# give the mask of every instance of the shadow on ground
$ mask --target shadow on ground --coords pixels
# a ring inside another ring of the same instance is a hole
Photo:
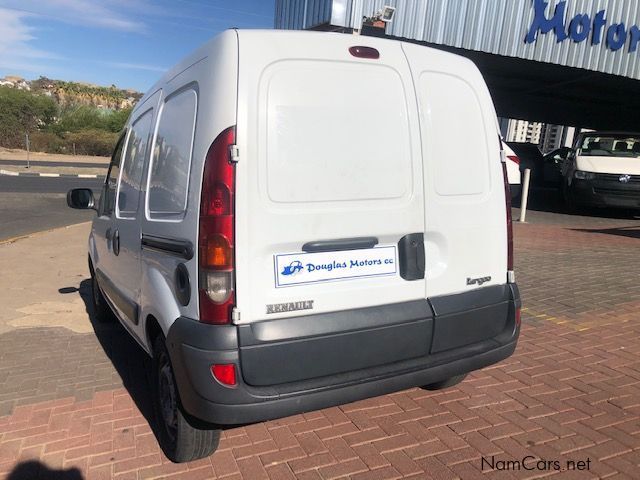
[[[77,290],[84,302],[86,311],[100,345],[118,373],[124,386],[149,425],[160,446],[161,444],[159,426],[155,415],[152,395],[151,372],[151,358],[115,318],[109,322],[103,323],[97,319],[94,311],[92,299],[91,279],[84,279]],[[198,428],[219,428],[223,430],[236,427],[235,425],[215,426],[201,423],[196,419],[189,417],[192,424]],[[72,286],[59,289],[61,293],[69,291]]]
[[[50,469],[45,465],[38,461],[32,460],[34,461],[26,461],[19,464],[12,470],[6,478],[6,480],[26,480],[30,479],[45,480],[83,480],[84,478],[81,473],[77,468],[73,468],[66,470],[56,470]]]
[[[572,229],[575,231],[589,233],[594,233],[610,235],[619,236],[629,238],[640,239],[640,225],[635,226],[623,227],[614,228],[598,229]]]
[[[84,302],[86,311],[100,345],[111,362],[122,380],[123,384],[138,408],[149,424],[154,434],[158,438],[157,424],[154,413],[151,394],[152,390],[149,375],[151,360],[147,354],[117,320],[103,323],[96,318],[92,302],[91,279],[86,279],[81,281],[78,291]],[[63,287],[60,291],[67,290]]]

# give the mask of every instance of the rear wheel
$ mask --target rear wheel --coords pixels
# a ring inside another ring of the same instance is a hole
[[[115,321],[115,316],[111,309],[107,303],[101,290],[100,289],[92,264],[89,264],[91,277],[91,289],[92,303],[95,316],[98,321],[104,323]]]
[[[167,458],[176,463],[188,462],[209,456],[215,451],[219,443],[220,431],[216,429],[204,429],[194,428],[188,421],[181,409],[173,371],[163,336],[158,333],[153,342],[153,399],[155,414],[158,426],[159,442],[161,447]]]
[[[466,378],[467,374],[462,374],[460,375],[454,376],[444,380],[423,386],[422,388],[426,390],[432,390],[430,391],[445,389],[456,385],[463,381]]]

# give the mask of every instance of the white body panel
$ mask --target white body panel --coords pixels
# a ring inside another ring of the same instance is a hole
[[[236,284],[240,323],[266,319],[266,305],[313,300],[313,314],[400,302],[424,298],[425,280],[407,282],[398,275],[347,277],[278,288],[274,259],[276,255],[299,253],[306,242],[359,237],[376,237],[381,247],[396,245],[402,236],[424,231],[424,208],[422,170],[417,114],[409,69],[399,43],[370,38],[283,31],[274,36],[257,31],[240,31],[239,36],[240,54],[237,141],[241,157],[237,167],[236,224]],[[354,45],[372,46],[380,50],[381,60],[356,59],[347,50]],[[268,318],[300,315],[296,311],[270,314]]]
[[[189,181],[184,215],[173,218],[170,214],[164,219],[149,212],[149,202],[147,197],[143,228],[145,234],[189,240],[196,250],[194,257],[187,261],[181,258],[145,249],[142,254],[146,265],[141,300],[141,311],[144,319],[151,314],[157,319],[165,334],[173,321],[180,315],[190,318],[198,318],[198,257],[197,252],[200,197],[205,156],[214,139],[225,129],[235,124],[237,91],[236,87],[237,65],[237,36],[235,31],[226,31],[209,42],[171,71],[164,82],[160,82],[166,100],[188,89],[194,90],[197,95],[197,109],[194,123],[190,115],[182,120],[185,125],[194,125]],[[191,281],[191,299],[185,307],[175,299],[175,273],[178,262],[186,265]]]
[[[495,113],[489,93],[479,71],[471,61],[450,54],[409,44],[403,44],[416,82],[421,125],[423,160],[425,180],[425,236],[427,291],[428,297],[466,291],[477,287],[468,285],[467,279],[492,277],[485,285],[504,284],[506,280],[507,250],[506,214],[499,139],[495,127]]]
[[[137,326],[127,321],[115,305],[118,315],[125,326],[146,349],[150,350],[145,326],[150,317],[155,318],[166,336],[171,324],[180,316],[198,319],[198,255],[188,260],[167,254],[140,248],[141,234],[188,240],[197,248],[198,222],[204,158],[215,137],[223,130],[235,124],[237,94],[236,87],[237,65],[237,36],[235,31],[227,31],[213,39],[168,72],[136,106],[127,124],[128,129],[151,104],[154,110],[149,147],[145,163],[141,194],[135,219],[112,220],[107,217],[95,218],[90,241],[90,253],[95,267],[103,270],[116,286],[139,306],[139,322]],[[195,116],[190,112],[174,124],[175,130],[186,129],[192,141],[182,154],[190,157],[186,171],[175,172],[176,182],[186,183],[186,193],[180,188],[174,202],[183,206],[184,212],[164,215],[150,212],[149,189],[154,187],[150,170],[154,167],[152,157],[159,147],[158,126],[168,102],[184,91],[192,92],[198,98]],[[175,274],[177,263],[185,263],[191,280],[191,299],[186,306],[179,303],[175,294]],[[104,234],[114,221],[127,222],[121,230],[121,254],[115,257]]]
[[[578,170],[596,173],[611,174],[619,174],[640,175],[640,158],[636,157],[594,156],[590,156],[576,155],[576,169]]]

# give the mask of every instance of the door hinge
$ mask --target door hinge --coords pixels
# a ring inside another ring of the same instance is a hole
[[[230,161],[236,164],[239,160],[239,150],[238,146],[234,144],[230,146]]]
[[[238,323],[240,320],[240,311],[235,306],[232,310],[232,322],[234,323]]]

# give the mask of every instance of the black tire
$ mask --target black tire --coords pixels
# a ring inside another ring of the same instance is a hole
[[[215,451],[218,445],[221,431],[215,428],[203,429],[193,427],[182,412],[177,388],[172,367],[163,336],[159,333],[153,341],[152,378],[153,403],[158,431],[159,443],[167,458],[176,463],[188,462],[209,456]]]
[[[423,386],[422,389],[433,391],[438,390],[445,389],[456,385],[462,382],[466,378],[467,374],[463,374],[454,376],[444,380]]]
[[[566,184],[562,184],[562,201],[564,208],[567,213],[572,213],[576,210],[576,205],[573,200],[573,196],[569,190],[569,188]]]
[[[94,313],[97,320],[102,323],[107,323],[114,322],[116,319],[115,315],[108,304],[99,286],[92,264],[89,263],[91,278],[91,294]]]
[[[562,194],[564,207],[566,212],[571,214],[572,213],[578,213],[578,207],[574,199],[573,194],[570,189],[569,185],[564,184],[562,190]]]

